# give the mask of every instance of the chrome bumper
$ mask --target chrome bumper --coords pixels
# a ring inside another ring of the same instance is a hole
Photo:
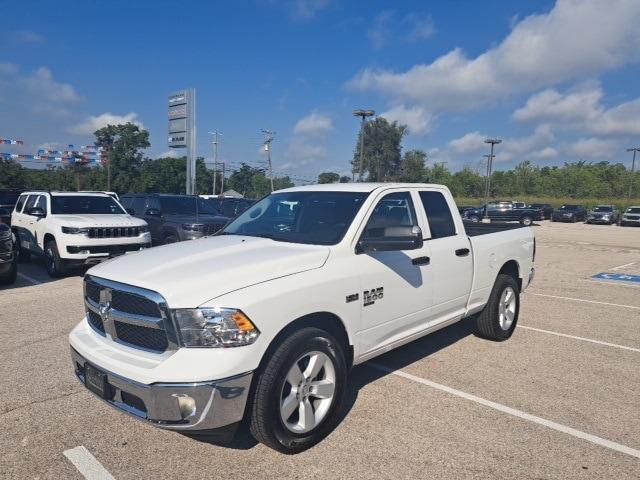
[[[157,383],[149,385],[139,383],[107,371],[95,365],[97,369],[106,374],[110,392],[104,401],[116,408],[139,419],[147,421],[161,428],[192,431],[216,429],[240,421],[243,416],[253,374],[252,372],[220,380],[191,383]],[[75,373],[80,382],[85,385],[84,372],[87,360],[71,347],[71,354]]]

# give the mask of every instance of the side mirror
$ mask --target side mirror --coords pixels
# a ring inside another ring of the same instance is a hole
[[[29,209],[28,214],[32,216],[34,216],[40,218],[46,217],[46,213],[45,212],[42,208],[38,207],[34,207]]]
[[[132,208],[125,208],[125,211],[130,215],[134,216],[135,214],[135,210]]]
[[[161,216],[161,211],[157,209],[153,208],[150,208],[145,211],[145,215],[152,216],[157,216],[157,217]]]
[[[423,241],[421,229],[416,226],[412,227],[388,227],[383,229],[383,235],[374,237],[364,237],[357,243],[356,250],[356,254],[364,253],[386,251],[400,251],[420,249],[423,245]]]

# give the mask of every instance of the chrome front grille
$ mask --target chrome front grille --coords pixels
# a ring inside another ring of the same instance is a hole
[[[92,328],[102,335],[109,337],[114,341],[138,348],[155,352],[160,352],[177,349],[177,341],[169,310],[163,297],[157,293],[152,291],[87,275],[84,282],[85,306],[87,313],[87,319]]]
[[[139,227],[96,227],[94,228],[89,228],[88,235],[89,238],[109,238],[132,237],[136,237],[140,235]]]

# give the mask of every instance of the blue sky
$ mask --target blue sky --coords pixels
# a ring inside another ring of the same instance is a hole
[[[263,161],[261,127],[277,131],[273,147],[274,170],[302,179],[315,177],[321,171],[347,172],[359,124],[351,114],[354,108],[365,107],[410,126],[404,149],[421,148],[429,152],[429,162],[446,161],[453,171],[467,165],[477,169],[487,148],[481,141],[487,134],[505,139],[497,151],[496,168],[508,168],[525,159],[543,166],[578,160],[631,162],[625,149],[640,142],[640,4],[637,0],[485,1],[423,2],[308,0],[213,2],[127,1],[41,2],[27,1],[6,3],[0,42],[0,137],[24,139],[25,147],[5,147],[3,151],[33,154],[38,147],[90,143],[92,131],[108,122],[135,121],[150,131],[152,147],[145,153],[153,158],[167,152],[166,96],[169,92],[191,86],[198,90],[198,155],[212,157],[209,130],[221,130],[220,156],[232,168],[242,162],[258,165]]]

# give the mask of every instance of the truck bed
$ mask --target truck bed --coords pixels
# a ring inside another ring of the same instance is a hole
[[[467,220],[463,220],[464,227],[468,236],[471,237],[488,234],[521,228],[525,228],[524,226],[516,222],[511,223],[501,222],[493,222],[489,223],[473,222]]]

